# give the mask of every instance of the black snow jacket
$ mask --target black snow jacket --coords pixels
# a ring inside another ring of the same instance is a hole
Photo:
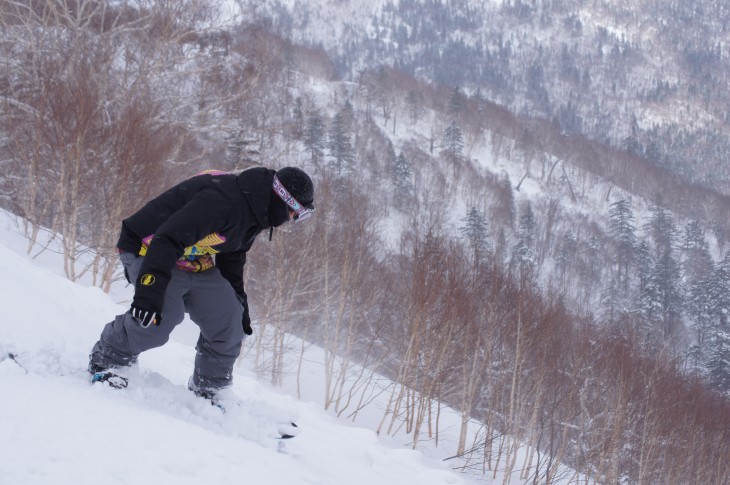
[[[205,173],[181,182],[149,202],[136,213],[123,221],[121,234],[117,246],[122,251],[145,255],[135,287],[134,306],[157,312],[162,311],[165,292],[175,266],[180,259],[206,255],[215,255],[215,264],[240,297],[246,300],[243,284],[243,269],[246,259],[246,253],[251,247],[256,237],[262,230],[283,224],[289,218],[286,205],[272,189],[274,171],[260,166],[245,171],[238,175],[219,172]]]

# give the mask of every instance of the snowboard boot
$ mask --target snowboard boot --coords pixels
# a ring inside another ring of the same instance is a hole
[[[202,398],[210,402],[210,404],[218,408],[225,413],[225,408],[220,401],[219,397],[216,390],[204,389],[199,388],[193,384],[193,378],[191,377],[188,382],[188,389],[192,392],[197,396]]]
[[[103,383],[115,389],[122,389],[127,387],[128,383],[128,379],[115,373],[108,369],[106,369],[99,365],[94,363],[90,363],[88,369],[88,370],[91,375],[91,383],[93,384],[98,382]]]

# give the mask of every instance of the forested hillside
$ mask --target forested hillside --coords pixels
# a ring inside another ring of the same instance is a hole
[[[714,72],[691,83],[689,69],[665,59],[667,78],[676,79],[685,111],[677,114],[670,98],[651,100],[621,82],[647,78],[632,42],[583,18],[633,19],[644,10],[620,11],[586,1],[571,11],[564,2],[478,4],[466,2],[383,3],[367,26],[353,23],[370,13],[365,7],[350,19],[336,16],[349,2],[331,2],[317,9],[305,3],[243,5],[237,18],[224,17],[206,1],[110,3],[82,0],[70,2],[4,2],[0,9],[0,202],[26,219],[30,253],[43,252],[42,227],[62,236],[66,275],[73,280],[90,273],[103,289],[118,277],[116,245],[120,220],[171,184],[206,169],[240,170],[253,166],[302,166],[315,178],[317,214],[310,222],[275,231],[272,241],[257,241],[244,273],[257,333],[273,336],[256,340],[257,371],[275,383],[289,370],[283,364],[291,333],[321,344],[329,357],[324,382],[328,409],[354,420],[371,392],[391,393],[378,432],[386,434],[403,425],[417,443],[439,438],[439,407],[447,403],[463,415],[463,432],[453,465],[487,475],[522,468],[524,478],[547,484],[558,480],[559,463],[569,464],[577,476],[598,483],[725,483],[730,477],[730,321],[730,206],[719,157],[693,166],[689,183],[684,148],[657,142],[660,160],[648,156],[649,120],[662,118],[666,130],[699,136],[722,128],[722,96],[702,104],[698,100],[724,77]],[[317,40],[307,27],[337,22],[329,44],[301,43],[296,35]],[[395,386],[375,390],[371,375],[377,371],[394,378]],[[557,72],[562,51],[547,39],[566,41],[564,64],[581,67]],[[482,426],[476,437],[466,434],[472,419]],[[516,463],[520,446],[531,449],[523,463]],[[715,33],[722,11],[704,28]],[[614,91],[604,83],[619,73]],[[635,127],[634,145],[624,143]],[[481,57],[459,57],[475,49]]]
[[[244,0],[244,8],[270,21],[274,29],[284,36],[322,46],[335,57],[340,74],[354,78],[360,69],[382,65],[395,66],[420,78],[468,90],[472,94],[488,98],[522,115],[556,121],[566,133],[580,133],[636,154],[689,180],[730,194],[730,169],[726,162],[730,149],[727,134],[730,103],[728,77],[730,54],[728,49],[730,9],[725,2],[714,0],[691,0],[624,2],[613,0],[516,0],[494,1],[448,0],[295,1],[260,1],[255,8]]]

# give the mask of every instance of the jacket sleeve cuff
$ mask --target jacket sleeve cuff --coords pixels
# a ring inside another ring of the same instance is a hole
[[[164,298],[170,278],[162,275],[151,273],[141,273],[137,279],[135,286],[135,293],[133,301],[134,306],[157,312],[161,312],[163,307]]]

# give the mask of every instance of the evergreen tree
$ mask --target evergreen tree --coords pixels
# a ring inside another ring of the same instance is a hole
[[[604,290],[601,296],[601,316],[603,323],[610,324],[614,323],[618,320],[620,316],[626,313],[628,309],[626,303],[625,292],[617,279],[612,279]]]
[[[457,160],[463,159],[463,152],[464,146],[462,133],[456,121],[452,121],[446,129],[444,134],[443,143],[443,148],[452,159]]]
[[[495,237],[494,254],[495,260],[501,264],[506,264],[508,257],[508,248],[507,237],[503,226],[498,226],[499,228]]]
[[[688,357],[690,366],[695,369],[701,370],[705,360],[704,354],[706,350],[707,340],[707,336],[716,319],[716,302],[712,299],[715,276],[715,271],[705,278],[695,281],[689,289],[686,301],[686,311],[691,327],[694,332],[694,342],[690,347],[688,351]]]
[[[406,101],[407,107],[407,111],[409,119],[411,124],[418,122],[424,110],[423,103],[424,105],[424,96],[419,92],[414,90],[410,90],[407,95]]]
[[[690,285],[691,285],[707,277],[713,271],[713,264],[709,249],[709,245],[705,238],[704,233],[698,221],[690,221],[685,228],[682,244],[683,264],[684,273]]]
[[[715,303],[715,309],[717,317],[721,324],[726,325],[730,322],[730,250],[724,256],[713,273],[713,285],[710,296]]]
[[[350,135],[346,128],[343,113],[338,113],[333,120],[330,128],[328,144],[328,155],[334,159],[334,163],[337,169],[339,175],[350,168],[354,163],[354,151],[350,142]]]
[[[490,248],[488,232],[488,226],[486,220],[486,215],[475,207],[471,207],[467,212],[466,218],[462,219],[464,226],[460,228],[460,231],[467,242],[468,246],[472,249],[475,265],[478,265],[485,260],[486,255]]]
[[[650,208],[651,216],[648,225],[648,230],[653,242],[655,251],[655,256],[658,260],[665,252],[672,252],[676,237],[676,230],[672,216],[665,208],[659,205],[655,205]]]
[[[294,105],[292,109],[292,133],[294,137],[298,140],[302,138],[303,134],[303,129],[305,125],[304,114],[302,105],[302,101],[301,97],[296,97]]]
[[[325,123],[319,113],[315,112],[308,117],[304,133],[304,144],[311,156],[312,163],[316,166],[324,159],[324,151],[327,145],[325,134]]]
[[[355,115],[354,108],[351,103],[349,99],[347,99],[339,112],[341,113],[344,127],[347,133],[352,133],[355,122]]]
[[[651,333],[653,325],[650,321],[653,314],[653,303],[656,299],[655,294],[655,289],[652,283],[652,276],[655,264],[651,249],[649,245],[646,241],[641,241],[637,249],[637,259],[639,284],[638,299],[635,303],[636,308],[638,308],[642,318],[640,325],[647,334]]]
[[[713,303],[712,313],[713,315],[712,324],[706,329],[701,349],[704,359],[704,364],[710,383],[718,390],[730,396],[730,251],[718,265],[714,273],[710,290],[710,299]]]
[[[396,203],[401,204],[410,198],[413,192],[412,173],[411,165],[410,164],[403,153],[401,152],[395,160],[394,169],[394,181],[395,197]]]
[[[572,230],[569,229],[564,235],[560,243],[556,260],[556,269],[559,277],[563,285],[565,285],[565,279],[573,259],[577,250],[577,240],[575,235]]]
[[[706,366],[711,384],[718,390],[728,396],[730,396],[730,329],[727,324],[715,326],[708,339],[708,353],[706,362]]]
[[[650,282],[652,289],[650,293],[653,297],[648,303],[651,309],[651,318],[659,322],[661,335],[666,339],[674,335],[682,324],[681,315],[683,303],[683,296],[680,282],[681,274],[678,262],[670,251],[666,251],[656,263]]]
[[[637,247],[636,256],[638,269],[639,285],[639,294],[641,299],[647,287],[650,278],[650,274],[653,267],[653,260],[650,247],[645,241],[641,241]]]
[[[630,132],[628,136],[624,138],[622,145],[623,148],[630,153],[639,155],[644,151],[639,141],[639,136],[640,128],[636,116],[632,114],[632,118],[630,122]]]
[[[521,274],[526,270],[533,270],[535,263],[535,237],[537,224],[534,213],[529,202],[526,202],[523,206],[520,212],[518,220],[518,241],[513,250],[513,264],[517,265]]]
[[[634,218],[633,212],[630,206],[630,202],[625,199],[622,199],[612,204],[609,211],[610,217],[610,234],[616,242],[616,258],[618,281],[625,291],[628,287],[629,279],[629,268],[635,257],[636,241]]]
[[[602,265],[596,263],[601,261],[603,252],[603,244],[601,239],[594,234],[589,237],[585,247],[585,260],[587,263],[583,272],[587,283],[590,283],[583,291],[588,295],[591,293],[593,286],[598,284],[601,280],[602,270]]]
[[[472,99],[477,102],[480,107],[487,99],[482,90],[479,86],[472,96]]]
[[[648,225],[648,229],[654,244],[654,265],[650,273],[641,304],[643,314],[647,319],[646,323],[652,327],[651,333],[656,337],[667,339],[673,336],[682,325],[681,314],[683,303],[683,296],[681,288],[681,273],[679,263],[676,258],[674,245],[676,230],[672,216],[667,210],[660,206],[655,206],[651,208],[652,215]]]
[[[717,278],[720,274],[715,269],[704,234],[698,222],[690,221],[685,228],[682,246],[684,283],[687,288],[687,293],[685,303],[685,313],[690,327],[693,331],[694,341],[688,350],[689,365],[693,368],[702,372],[707,356],[707,337],[710,333],[717,320],[717,309],[722,297],[722,292],[717,290]]]

